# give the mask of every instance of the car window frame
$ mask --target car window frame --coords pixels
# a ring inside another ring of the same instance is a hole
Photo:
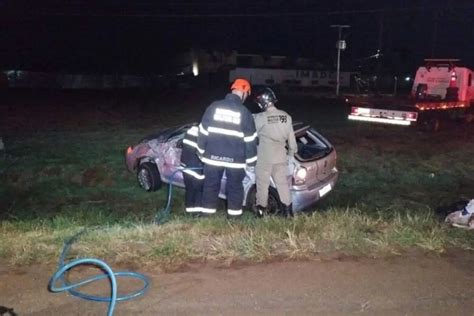
[[[306,159],[302,158],[296,151],[295,156],[299,161],[304,162],[315,161],[323,158],[329,155],[333,150],[332,146],[324,137],[313,128],[311,126],[307,125],[295,131],[295,138],[297,139],[305,136],[310,137],[313,141],[318,142],[323,144],[327,149],[321,151],[321,155],[317,155],[313,157]]]

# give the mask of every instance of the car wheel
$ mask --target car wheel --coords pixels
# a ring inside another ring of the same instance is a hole
[[[160,175],[158,169],[156,165],[150,162],[144,162],[139,165],[137,171],[137,179],[140,187],[146,191],[150,192],[158,190],[161,186],[162,182],[161,183]]]
[[[267,215],[283,215],[283,210],[282,205],[277,191],[274,187],[269,187],[269,190],[267,206]],[[256,186],[253,186],[250,190],[247,196],[246,204],[246,208],[256,214],[257,213],[256,202]]]
[[[269,191],[268,202],[267,207],[269,215],[284,215],[282,205],[280,201],[278,193],[276,189],[270,186]]]

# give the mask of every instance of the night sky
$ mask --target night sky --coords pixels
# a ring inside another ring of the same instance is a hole
[[[340,0],[326,1],[284,1],[214,0],[112,1],[94,0],[44,1],[0,0],[0,68],[84,72],[159,72],[166,68],[167,57],[193,47],[226,51],[235,50],[244,53],[314,57],[330,70],[335,65],[337,30],[329,28],[331,24],[351,24],[351,28],[343,32],[348,48],[343,54],[343,68],[353,70],[362,65],[370,69],[376,63],[375,59],[365,59],[382,49],[381,71],[389,73],[399,73],[413,70],[425,57],[460,58],[469,66],[474,67],[474,2],[461,0],[439,0],[349,1]]]

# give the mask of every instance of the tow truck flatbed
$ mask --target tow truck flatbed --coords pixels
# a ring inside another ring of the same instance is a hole
[[[468,121],[472,121],[474,116],[474,85],[473,80],[474,72],[467,67],[456,67],[454,63],[460,61],[453,59],[428,59],[425,66],[419,67],[417,71],[410,96],[404,99],[381,97],[373,97],[353,98],[357,101],[352,103],[351,112],[348,116],[349,120],[408,126],[428,122],[439,128],[439,122],[441,118],[462,118]]]

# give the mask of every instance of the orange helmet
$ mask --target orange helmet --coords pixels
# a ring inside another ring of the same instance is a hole
[[[237,90],[248,93],[250,96],[251,91],[251,87],[250,83],[246,79],[238,78],[233,83],[231,87],[231,90]]]

